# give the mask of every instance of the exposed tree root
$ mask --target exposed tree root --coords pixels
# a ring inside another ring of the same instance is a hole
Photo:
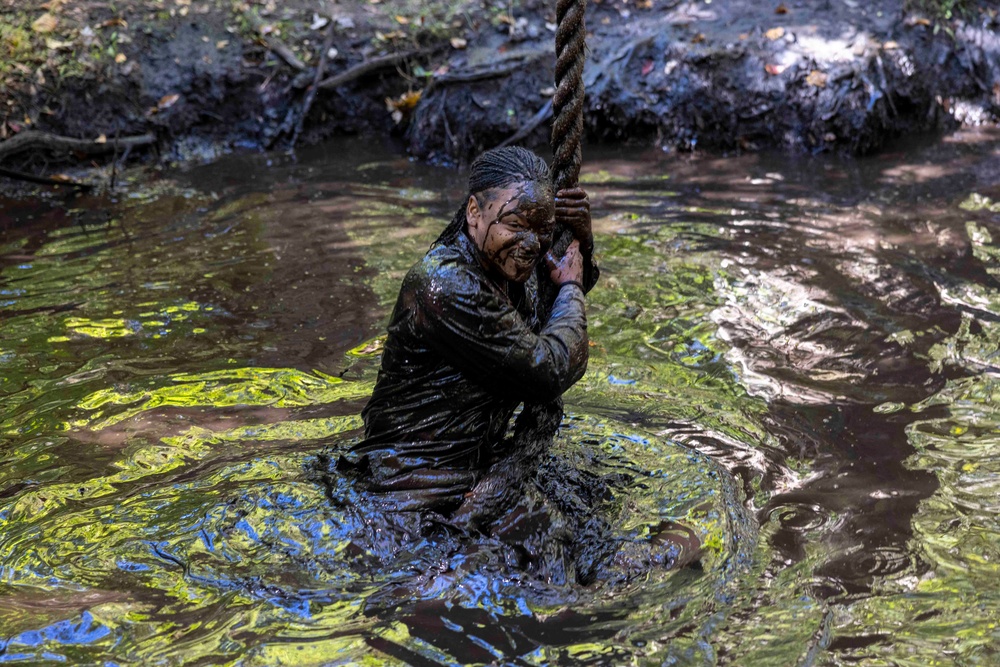
[[[141,146],[151,145],[156,142],[156,137],[151,133],[141,135],[118,138],[110,138],[100,143],[91,139],[82,139],[57,135],[44,132],[29,130],[20,133],[0,143],[0,161],[10,156],[23,151],[36,148],[60,151],[78,152],[90,155],[102,154],[124,149],[129,149]]]
[[[264,26],[263,21],[254,12],[246,12],[244,15],[255,31],[270,50],[283,60],[284,62],[297,71],[305,71],[307,67],[294,53],[291,48],[286,45],[279,39],[273,36],[265,36],[261,34],[261,30]]]

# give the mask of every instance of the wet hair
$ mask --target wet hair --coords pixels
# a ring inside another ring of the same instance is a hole
[[[468,196],[475,196],[480,202],[482,193],[490,190],[506,188],[517,183],[532,182],[540,185],[547,191],[552,192],[552,176],[545,161],[529,150],[519,147],[512,146],[485,151],[475,160],[470,169],[468,193],[451,221],[433,245],[441,245],[452,241],[465,230]]]

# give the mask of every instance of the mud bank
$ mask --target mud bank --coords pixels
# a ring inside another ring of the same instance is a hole
[[[232,149],[283,149],[344,133],[397,137],[415,157],[438,161],[462,160],[514,136],[530,146],[547,143],[555,3],[423,2],[391,0],[334,4],[321,16],[312,2],[234,2],[230,0],[151,0],[115,5],[85,1],[19,9],[9,2],[0,16],[0,140],[30,131],[94,141],[98,150],[67,150],[43,141],[15,151],[0,146],[0,167],[38,175],[120,164],[126,160],[185,161],[209,158]],[[903,0],[800,2],[604,0],[588,9],[587,126],[589,141],[652,143],[677,150],[755,150],[767,148],[868,153],[901,134],[946,130],[964,124],[995,123],[1000,117],[1000,20],[985,0],[969,1],[956,18],[921,11]],[[154,138],[127,150],[116,141],[139,135]]]

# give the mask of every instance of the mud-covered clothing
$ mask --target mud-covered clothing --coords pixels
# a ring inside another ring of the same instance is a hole
[[[400,509],[440,508],[457,505],[482,473],[503,452],[508,423],[520,402],[552,402],[581,377],[587,367],[588,349],[584,295],[578,285],[568,283],[559,289],[546,322],[539,290],[540,270],[522,284],[497,285],[487,274],[470,239],[463,232],[453,241],[436,245],[406,275],[391,319],[376,387],[364,411],[365,439],[351,451],[366,484]],[[595,283],[597,270],[590,265],[586,273]]]

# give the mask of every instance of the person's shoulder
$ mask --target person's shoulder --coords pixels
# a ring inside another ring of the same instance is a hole
[[[460,294],[480,289],[482,280],[478,267],[472,265],[459,249],[443,244],[431,248],[408,272],[405,282],[407,287],[423,300],[433,302],[448,295]]]

